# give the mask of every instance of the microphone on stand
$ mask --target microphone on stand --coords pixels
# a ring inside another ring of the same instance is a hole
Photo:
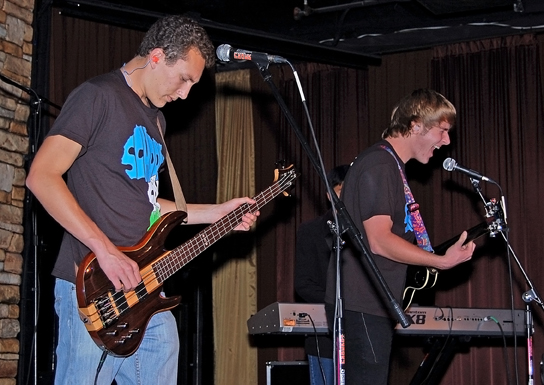
[[[458,164],[455,160],[451,158],[446,158],[443,163],[443,168],[448,171],[458,171],[463,173],[469,176],[470,178],[497,184],[495,181],[473,170],[464,167]]]
[[[295,7],[293,13],[294,19],[297,20],[297,21],[302,19],[303,17],[308,16],[312,13],[313,13],[313,9],[308,6],[306,1],[302,10],[300,7]]]
[[[216,53],[219,60],[224,62],[235,61],[246,61],[246,60],[259,62],[278,63],[287,63],[286,59],[280,56],[272,55],[265,53],[251,51],[239,49],[235,49],[228,44],[222,44],[216,49]]]

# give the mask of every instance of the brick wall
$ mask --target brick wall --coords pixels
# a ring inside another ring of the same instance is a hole
[[[14,385],[17,372],[19,348],[18,336],[20,331],[19,314],[20,287],[23,261],[23,207],[25,192],[24,182],[25,178],[25,156],[29,150],[27,123],[30,111],[28,94],[0,79],[0,385]],[[32,45],[32,27],[34,0],[0,0],[0,74],[20,84],[30,88]]]

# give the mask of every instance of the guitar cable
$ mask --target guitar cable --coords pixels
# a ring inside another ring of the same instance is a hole
[[[505,362],[505,366],[507,379],[507,384],[510,384],[512,379],[509,364],[509,359],[507,347],[506,335],[504,330],[501,324],[497,318],[491,315],[489,316],[484,317],[483,321],[486,322],[492,321],[497,325],[500,330],[503,342],[503,358]],[[515,332],[515,323],[513,322],[512,324]]]
[[[94,381],[94,385],[97,385],[98,377],[104,363],[107,356],[107,352],[105,351],[103,351],[103,352],[98,365],[97,368],[95,377]]]
[[[445,313],[442,307],[438,308],[442,314],[438,317],[435,310],[435,320],[445,319],[448,323],[449,332],[446,336],[446,338],[442,344],[441,348],[436,357],[430,368],[426,377],[421,381],[419,385],[424,385],[428,384],[432,374],[449,341],[452,336],[453,322],[454,319],[453,314],[453,308],[450,306],[446,307],[449,309],[447,313]]]
[[[321,356],[317,332],[314,321],[310,314],[306,313],[299,313],[298,316],[301,317],[306,317],[310,320],[313,329],[316,346],[318,362],[321,374],[323,381],[324,384],[327,385],[326,378],[321,360]]]

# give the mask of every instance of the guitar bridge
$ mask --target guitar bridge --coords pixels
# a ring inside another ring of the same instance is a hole
[[[107,293],[109,295],[96,298],[93,302],[97,311],[99,317],[101,321],[104,328],[108,327],[118,319],[119,314],[114,303],[111,293]]]

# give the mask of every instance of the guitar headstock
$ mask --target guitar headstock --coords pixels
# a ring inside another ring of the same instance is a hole
[[[281,187],[283,196],[291,196],[287,190],[292,186],[293,182],[298,176],[294,168],[294,165],[292,164],[286,167],[284,161],[280,161],[276,163],[277,168],[274,171],[274,182],[278,183]]]
[[[488,225],[488,229],[491,237],[495,237],[499,232],[506,230],[506,222],[503,209],[500,203],[497,199],[493,198],[485,204],[486,215],[485,215]]]

